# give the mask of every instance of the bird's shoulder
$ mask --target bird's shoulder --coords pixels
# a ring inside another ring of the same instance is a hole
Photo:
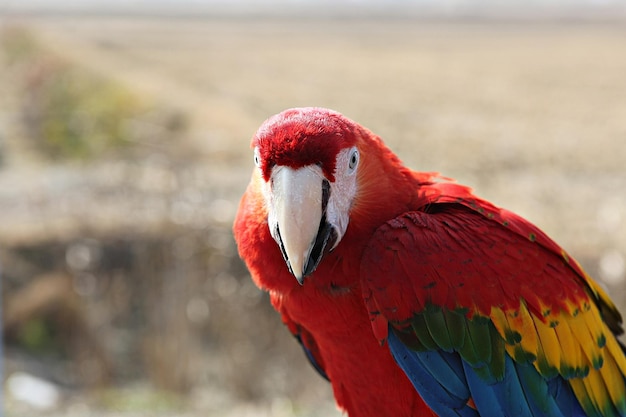
[[[401,214],[380,226],[369,239],[360,266],[361,277],[366,297],[369,291],[394,310],[394,318],[406,317],[432,303],[453,309],[460,306],[488,316],[494,305],[518,306],[522,299],[540,315],[548,311],[573,310],[592,300],[597,304],[610,327],[617,334],[620,330],[621,318],[616,308],[606,294],[568,253],[536,226],[519,216],[473,195],[470,189],[450,183],[432,185],[418,208]]]

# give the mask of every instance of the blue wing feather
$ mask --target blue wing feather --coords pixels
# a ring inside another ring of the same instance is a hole
[[[504,416],[505,412],[498,399],[495,392],[490,385],[483,380],[467,362],[463,361],[464,371],[465,369],[467,383],[471,393],[472,398],[477,409],[485,416]]]
[[[558,407],[562,412],[564,416],[581,417],[585,417],[586,415],[577,399],[576,398],[569,384],[561,377],[556,377],[547,381],[549,395],[556,401]]]
[[[418,352],[410,349],[400,341],[391,328],[388,339],[388,345],[395,360],[407,375],[428,406],[441,417],[478,417],[479,415],[476,411],[467,405],[467,400],[470,396],[466,386],[462,391],[466,393],[466,397],[462,398],[452,393],[457,388],[453,382],[452,387],[447,387],[445,377],[457,372],[449,370],[459,366],[460,362],[452,359],[453,354],[440,351]],[[424,361],[431,361],[440,362],[437,366],[425,367]],[[432,374],[438,370],[444,370],[443,374]],[[441,362],[449,361],[447,368]]]
[[[310,363],[317,372],[325,379],[330,382],[330,379],[326,373],[324,368],[320,364],[311,350],[304,342],[300,334],[294,335],[300,344],[306,356]]]
[[[424,368],[432,375],[436,375],[439,381],[451,395],[462,401],[461,405],[465,404],[470,395],[463,372],[462,361],[459,355],[447,353],[443,351],[427,351],[415,357],[421,361]]]
[[[534,417],[522,388],[517,371],[515,362],[505,353],[505,373],[504,378],[491,386],[500,404],[504,410],[504,415],[510,416],[527,417]],[[559,413],[558,417],[562,417]]]
[[[446,352],[442,350],[415,351],[411,349],[400,340],[391,327],[389,328],[388,345],[395,360],[411,381],[426,403],[441,417],[509,416],[514,417],[580,417],[585,416],[584,412],[566,381],[560,375],[549,380],[541,376],[533,366],[518,363],[505,353],[504,377],[495,382],[486,380],[456,352]],[[470,398],[477,409],[469,404]]]

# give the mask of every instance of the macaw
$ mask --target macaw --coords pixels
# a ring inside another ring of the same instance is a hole
[[[331,382],[337,405],[351,417],[412,416],[626,416],[626,356],[616,336],[622,333],[620,313],[602,288],[565,251],[533,224],[474,195],[471,189],[433,173],[415,172],[405,167],[377,135],[335,111],[321,108],[294,108],[268,118],[251,140],[255,165],[250,183],[241,200],[233,228],[238,250],[257,286],[269,292],[271,302],[316,369]]]

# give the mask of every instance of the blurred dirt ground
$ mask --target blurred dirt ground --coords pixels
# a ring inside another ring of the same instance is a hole
[[[141,112],[126,117],[131,136],[128,146],[81,159],[49,157],[28,134],[29,101],[24,99],[51,66],[39,60],[18,64],[0,57],[0,210],[5,221],[0,229],[0,254],[3,265],[3,298],[6,378],[22,371],[51,382],[60,395],[53,405],[39,409],[23,401],[5,384],[6,415],[124,415],[307,416],[336,415],[329,386],[315,374],[267,301],[267,296],[254,288],[237,256],[229,227],[253,166],[248,140],[265,118],[288,107],[317,105],[334,108],[375,131],[414,169],[441,172],[473,187],[479,195],[531,219],[579,260],[592,275],[604,281],[615,302],[625,307],[626,195],[626,26],[619,24],[570,23],[434,22],[415,20],[300,20],[86,18],[1,18],[0,30],[5,39],[26,28],[51,58],[120,85],[139,99]]]

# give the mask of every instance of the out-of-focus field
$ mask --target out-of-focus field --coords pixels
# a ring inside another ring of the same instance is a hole
[[[592,275],[603,281],[619,306],[626,306],[626,27],[622,24],[433,22],[413,20],[140,19],[136,18],[50,17],[0,20],[0,35],[6,39],[25,28],[54,59],[18,62],[0,57],[0,214],[0,253],[3,265],[3,298],[6,378],[20,370],[52,382],[61,395],[52,407],[39,409],[15,398],[14,385],[5,384],[7,415],[116,415],[303,416],[336,415],[329,386],[317,376],[269,306],[266,296],[254,288],[236,254],[229,227],[253,166],[248,140],[265,118],[288,107],[316,105],[334,108],[378,133],[414,170],[438,171],[473,187],[479,195],[529,218],[575,256]],[[126,147],[81,158],[50,157],[41,151],[41,143],[28,138],[28,121],[38,97],[27,99],[58,60],[120,85],[149,109],[125,121],[132,138]]]

